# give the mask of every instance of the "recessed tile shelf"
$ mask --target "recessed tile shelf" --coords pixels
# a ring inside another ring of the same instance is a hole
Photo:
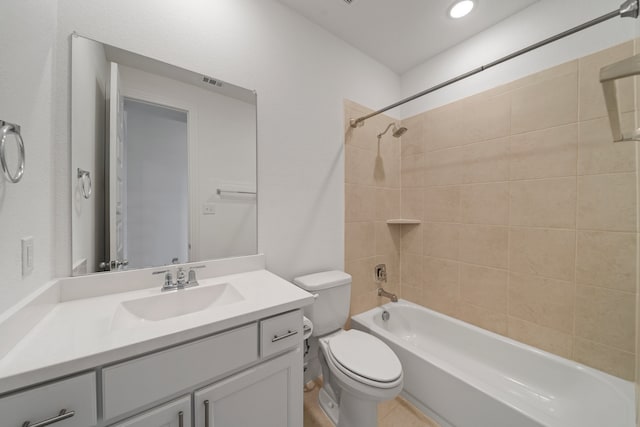
[[[385,222],[388,224],[410,225],[414,225],[421,224],[421,220],[415,219],[390,219]]]

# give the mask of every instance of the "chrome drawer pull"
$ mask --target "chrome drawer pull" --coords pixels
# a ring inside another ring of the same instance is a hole
[[[299,332],[296,330],[293,331],[289,330],[288,331],[286,334],[280,336],[274,335],[272,342],[276,342],[289,337],[297,334]]]
[[[178,426],[180,427],[184,427],[184,423],[183,416],[184,416],[183,411],[180,411],[178,414]]]
[[[74,416],[76,411],[69,411],[68,413],[66,409],[62,409],[57,416],[33,424],[29,421],[25,421],[21,427],[44,427],[65,420]]]
[[[204,402],[205,410],[205,427],[209,427],[210,423],[209,416],[209,400],[205,400]]]

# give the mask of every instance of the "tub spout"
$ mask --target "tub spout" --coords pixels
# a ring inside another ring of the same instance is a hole
[[[387,292],[381,287],[379,287],[377,291],[378,295],[378,296],[382,296],[390,299],[392,303],[393,302],[398,302],[398,299],[396,295],[392,293]]]

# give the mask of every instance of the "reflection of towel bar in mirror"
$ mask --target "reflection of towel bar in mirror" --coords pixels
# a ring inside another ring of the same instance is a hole
[[[24,142],[21,135],[20,125],[18,125],[0,120],[0,165],[2,168],[4,174],[9,181],[13,183],[18,183],[21,179],[24,173],[25,163],[25,153]],[[18,152],[18,165],[15,173],[13,175],[9,170],[6,159],[5,145],[8,135],[14,135],[17,142]]]
[[[606,106],[608,114],[614,142],[629,141],[640,140],[640,128],[629,134],[625,134],[622,129],[621,122],[621,113],[618,103],[617,90],[615,81],[619,79],[640,75],[640,54],[634,56],[604,67],[600,71],[600,82],[602,83]]]
[[[252,195],[256,195],[256,192],[246,191],[226,190],[222,190],[224,189],[217,188],[216,194],[217,193],[218,195],[227,194],[235,194]]]
[[[81,182],[81,188],[82,194],[85,199],[90,199],[92,192],[92,182],[90,172],[79,168],[77,170],[77,177]]]

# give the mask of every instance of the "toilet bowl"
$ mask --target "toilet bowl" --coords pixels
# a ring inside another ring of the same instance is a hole
[[[318,340],[318,354],[323,377],[323,384],[319,394],[319,405],[337,427],[371,427],[377,425],[377,406],[379,402],[394,398],[402,391],[403,375],[401,363],[391,348],[379,339],[367,333],[355,330],[347,330],[341,329],[348,317],[350,294],[351,276],[341,271],[332,271],[299,277],[294,280],[295,284],[312,293],[316,297],[313,305],[305,309],[305,315],[314,324],[312,340]]]

